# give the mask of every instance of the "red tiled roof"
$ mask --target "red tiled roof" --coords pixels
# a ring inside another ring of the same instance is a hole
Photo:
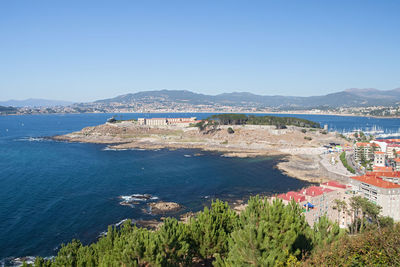
[[[334,190],[326,188],[325,188],[318,186],[312,186],[307,188],[302,192],[304,195],[311,196],[317,196],[334,191]]]
[[[396,162],[400,162],[400,158],[395,158],[394,161]]]
[[[292,199],[296,202],[300,202],[305,201],[305,196],[297,192],[291,191],[285,194],[281,194],[277,196],[279,198],[287,201],[291,201]]]
[[[391,167],[375,166],[373,168],[373,172],[393,172],[393,168]]]
[[[346,187],[346,185],[339,183],[335,181],[329,181],[325,183],[322,184],[324,185],[334,187],[341,188],[345,189]]]
[[[400,144],[397,144],[391,143],[386,146],[388,147],[400,147]]]
[[[366,174],[367,176],[384,177],[400,177],[400,172],[398,171],[387,172],[383,171],[379,171],[375,172],[367,172]]]
[[[384,142],[389,144],[396,143],[400,143],[400,139],[378,139],[375,141]]]
[[[380,147],[378,144],[374,143],[358,142],[356,144],[357,147],[362,147],[367,146],[367,147],[371,146]]]
[[[378,187],[383,188],[400,188],[400,185],[396,184],[391,182],[385,181],[381,178],[375,175],[374,175],[366,174],[368,175],[350,177],[353,179],[364,183]]]
[[[377,151],[373,153],[377,154],[384,154],[386,153],[379,151]]]

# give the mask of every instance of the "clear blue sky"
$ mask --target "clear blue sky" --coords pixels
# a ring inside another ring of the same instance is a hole
[[[183,1],[165,0],[119,1],[85,0],[79,1],[1,0],[0,5],[0,100],[33,98],[42,98],[77,101],[90,101],[136,91],[166,89],[185,89],[208,94],[237,91],[246,91],[267,95],[319,95],[351,88],[375,88],[387,90],[400,87],[400,1],[359,0],[329,1],[283,1],[187,0]]]

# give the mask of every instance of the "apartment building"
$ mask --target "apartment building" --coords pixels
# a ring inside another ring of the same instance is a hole
[[[351,177],[350,181],[353,191],[369,200],[374,203],[382,207],[381,215],[386,216],[390,216],[396,221],[400,221],[400,185],[398,184],[399,180],[399,173],[391,173],[385,172],[383,173],[369,172],[365,175],[361,176],[357,176]],[[395,180],[398,183],[394,183]]]
[[[396,171],[391,171],[393,172],[367,172],[366,175],[374,176],[379,177],[383,180],[386,181],[391,182],[396,184],[400,184],[400,172]]]
[[[386,159],[385,152],[380,151],[376,151],[374,154],[374,166],[381,167],[385,167],[386,165]]]
[[[347,203],[349,199],[349,195],[347,194],[348,188],[347,186],[333,181],[331,181],[317,186],[312,186],[301,190],[297,192],[291,191],[285,194],[278,195],[275,197],[281,199],[286,204],[293,200],[303,208],[305,219],[312,227],[323,215],[327,216],[330,220],[338,222],[339,226],[342,228],[346,228],[351,221],[351,217],[349,217],[345,210],[338,210],[335,203],[335,199],[341,200]]]
[[[400,158],[395,158],[393,159],[394,167],[395,171],[400,171]]]
[[[398,144],[397,144],[391,143],[393,144],[388,144],[387,147],[386,152],[387,158],[391,159],[395,159],[397,155],[400,155],[400,145]]]
[[[381,147],[376,143],[369,143],[361,142],[357,142],[354,146],[354,156],[356,161],[360,161],[363,157],[366,161],[370,161],[374,160],[374,152],[381,151]]]

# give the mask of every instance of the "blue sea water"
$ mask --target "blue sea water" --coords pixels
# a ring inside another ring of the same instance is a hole
[[[94,241],[109,225],[117,223],[126,218],[139,219],[152,219],[158,217],[143,211],[147,203],[140,203],[132,207],[119,205],[120,196],[135,194],[150,194],[164,201],[174,201],[184,206],[183,212],[200,210],[204,205],[208,205],[211,199],[218,198],[228,200],[245,198],[255,194],[273,194],[301,188],[309,184],[282,174],[275,166],[279,158],[274,157],[249,159],[227,158],[215,153],[192,150],[174,150],[145,151],[137,150],[115,151],[105,150],[105,145],[60,142],[51,141],[41,137],[68,133],[85,127],[104,123],[111,114],[76,114],[72,115],[50,115],[10,116],[0,117],[0,258],[34,255],[49,256],[55,254],[61,243],[77,238],[86,243]],[[294,116],[329,124],[337,129],[351,126],[360,127],[371,121],[365,118],[307,115]],[[400,120],[382,119],[373,119],[375,124],[388,129],[398,129]],[[211,114],[147,114],[143,116],[179,116],[205,118]],[[144,115],[134,114],[121,114],[123,119],[137,118]]]

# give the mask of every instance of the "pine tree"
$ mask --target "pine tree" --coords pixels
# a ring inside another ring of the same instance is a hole
[[[212,203],[210,210],[206,207],[203,212],[199,213],[195,219],[191,221],[190,226],[192,237],[192,243],[194,251],[199,257],[207,261],[211,261],[215,254],[225,255],[228,250],[228,235],[234,230],[237,220],[237,216],[235,212],[229,208],[228,203],[217,200]]]
[[[80,241],[76,240],[72,240],[72,242],[66,245],[63,244],[52,266],[58,267],[69,266],[73,267],[77,266],[77,261],[78,251],[79,249],[82,245]]]
[[[189,235],[188,227],[182,223],[180,223],[175,219],[167,218],[161,228],[157,231],[156,235],[157,245],[158,250],[156,263],[162,266],[177,266],[183,264],[187,265],[192,262],[192,258],[190,254]]]
[[[313,246],[315,247],[324,246],[331,243],[336,240],[340,238],[343,234],[343,233],[340,229],[339,225],[336,223],[331,222],[326,216],[322,216],[319,220],[318,222],[314,223],[313,229],[311,230],[312,234],[312,238]]]
[[[36,257],[34,264],[35,267],[50,267],[51,265],[51,261],[45,260],[44,258],[40,257]]]
[[[249,204],[245,211],[240,216],[240,227],[232,233],[229,242],[229,254],[224,260],[222,256],[218,256],[215,265],[218,266],[273,266],[286,263],[291,256],[300,257],[302,252],[310,249],[311,241],[307,236],[309,227],[304,218],[299,207],[296,203],[292,202],[285,206],[281,200],[275,200],[270,204],[267,199],[263,200],[257,197],[249,199]]]

